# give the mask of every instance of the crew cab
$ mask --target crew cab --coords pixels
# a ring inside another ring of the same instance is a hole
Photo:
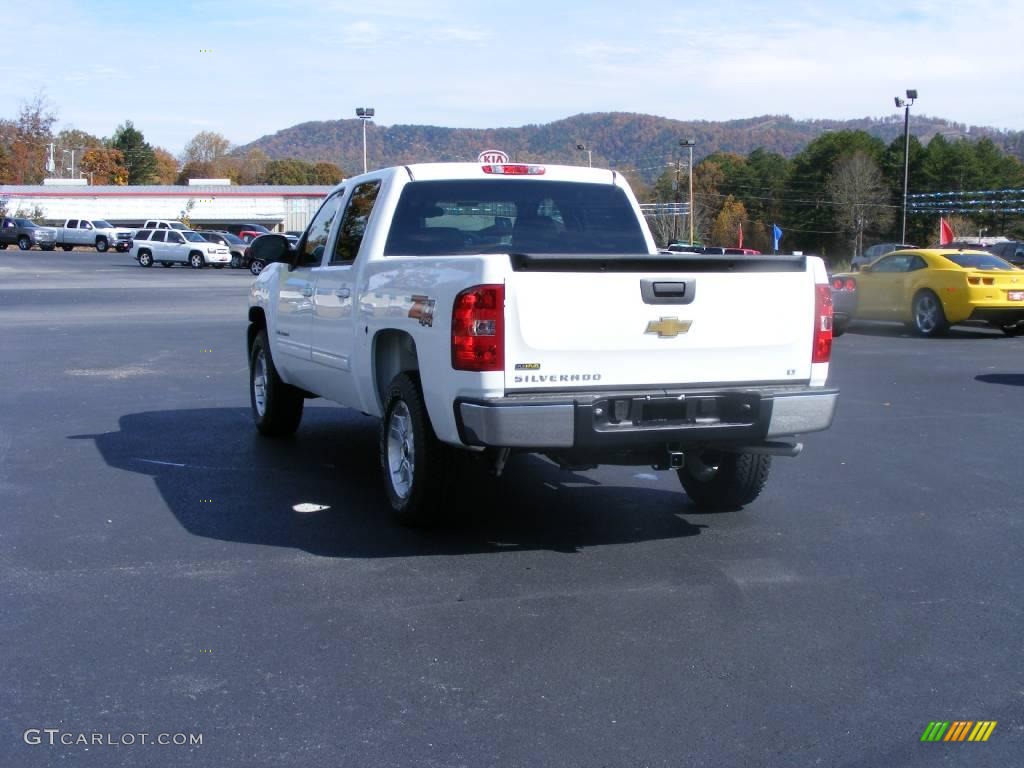
[[[116,227],[103,219],[67,219],[62,226],[57,228],[57,238],[56,243],[66,251],[70,251],[76,246],[92,246],[99,252],[105,252],[112,247],[121,252],[126,252],[130,250],[133,231],[129,229]]]
[[[450,163],[387,168],[351,178],[332,190],[294,248],[279,234],[264,235],[252,243],[252,256],[268,264],[251,286],[247,341],[252,415],[258,432],[271,437],[292,434],[300,425],[305,398],[322,397],[381,419],[379,452],[387,498],[401,523],[425,526],[437,520],[462,486],[455,476],[467,456],[500,473],[513,452],[541,453],[565,469],[582,470],[606,463],[675,470],[690,500],[703,509],[735,509],[753,501],[764,487],[773,455],[798,455],[796,436],[829,427],[839,392],[826,386],[831,348],[831,292],[823,262],[815,256],[659,254],[626,179],[612,170],[537,165]]]
[[[55,251],[56,233],[52,227],[41,227],[28,218],[18,217],[1,217],[0,222],[0,249],[5,249],[10,245],[16,245],[23,251],[30,250],[34,244],[44,251]]]
[[[227,247],[209,242],[198,233],[190,230],[164,229],[141,229],[134,234],[131,254],[142,267],[151,267],[155,262],[169,268],[176,263],[188,264],[196,270],[208,265],[220,268],[231,263],[231,255]]]

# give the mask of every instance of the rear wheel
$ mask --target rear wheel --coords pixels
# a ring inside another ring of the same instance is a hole
[[[143,251],[139,253],[138,259],[140,266],[147,267],[147,268],[152,266],[154,261],[152,255],[147,251]]]
[[[202,269],[205,265],[205,260],[201,253],[196,252],[192,252],[189,257],[189,262],[190,266],[194,269]]]
[[[686,493],[697,506],[711,511],[726,511],[738,509],[756,499],[766,484],[771,465],[771,457],[766,455],[707,450],[698,452],[687,452],[685,465],[677,471],[682,486]]]
[[[234,269],[240,268],[241,264],[241,257],[237,255],[233,254],[231,258],[230,267]]]
[[[415,527],[428,527],[441,521],[451,509],[455,488],[454,469],[460,457],[454,449],[439,441],[432,428],[417,377],[403,372],[392,380],[385,399],[385,411],[380,432],[380,459],[387,495],[397,520],[404,525]]]
[[[941,302],[936,294],[929,290],[922,290],[914,298],[912,306],[914,329],[920,335],[926,337],[934,337],[943,335],[949,330],[949,323],[945,315]]]
[[[265,329],[259,332],[253,343],[250,355],[250,386],[251,406],[254,422],[258,431],[263,435],[273,437],[290,435],[296,431],[301,421],[304,403],[303,395],[299,390],[284,382],[276,371],[271,354],[267,333]]]

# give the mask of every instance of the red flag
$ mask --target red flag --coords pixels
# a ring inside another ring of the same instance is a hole
[[[950,244],[954,239],[954,234],[952,228],[946,219],[940,217],[940,246]]]
[[[737,248],[743,249],[743,236],[742,223],[739,223],[738,228],[738,241]]]

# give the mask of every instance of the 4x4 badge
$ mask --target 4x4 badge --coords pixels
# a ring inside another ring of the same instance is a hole
[[[693,322],[688,320],[681,321],[675,317],[662,317],[657,321],[649,321],[644,334],[656,334],[660,338],[672,338],[688,332]]]

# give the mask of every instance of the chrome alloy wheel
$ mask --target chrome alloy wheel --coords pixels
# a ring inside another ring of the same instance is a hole
[[[915,324],[920,332],[927,335],[935,331],[939,324],[939,317],[940,307],[938,301],[935,296],[929,293],[924,293],[916,299],[914,307]]]
[[[389,422],[387,450],[388,471],[395,494],[402,499],[408,498],[412,487],[415,464],[414,436],[410,411],[404,400],[397,400],[391,412]]]
[[[260,348],[256,355],[253,365],[252,377],[253,399],[258,416],[262,419],[266,415],[267,372],[266,353],[264,349]]]

